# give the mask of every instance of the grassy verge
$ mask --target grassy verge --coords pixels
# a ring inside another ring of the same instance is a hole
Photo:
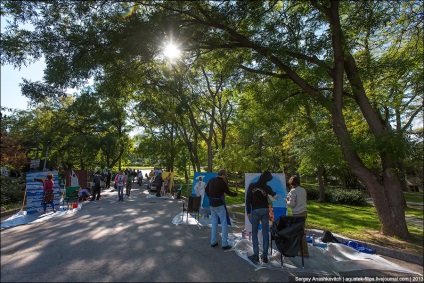
[[[404,192],[404,195],[407,202],[417,202],[422,203],[424,200],[424,193],[422,192]]]
[[[393,237],[384,236],[380,231],[381,227],[375,208],[371,205],[363,206],[354,206],[326,203],[318,203],[315,201],[308,201],[308,217],[306,223],[306,229],[312,229],[327,230],[351,239],[375,244],[411,253],[423,255],[423,231],[422,226],[418,226],[408,223],[408,229],[412,237],[406,240]],[[422,207],[416,206],[407,206],[406,215],[423,220],[423,212]],[[231,208],[231,211],[244,213],[244,207]],[[228,203],[231,198],[226,198]]]

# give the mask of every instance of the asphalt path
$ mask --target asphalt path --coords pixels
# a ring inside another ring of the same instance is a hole
[[[85,202],[81,210],[42,222],[1,229],[1,282],[266,282],[288,282],[296,277],[323,275],[300,267],[294,270],[280,269],[256,269],[246,261],[242,259],[233,251],[224,251],[219,247],[211,248],[210,243],[210,228],[206,226],[200,227],[193,225],[174,225],[171,220],[182,211],[182,200],[146,197],[150,192],[134,183],[131,198],[124,198],[124,202],[118,202],[117,193],[110,188],[102,192],[102,199],[94,202]],[[388,273],[373,271],[372,276],[397,275]],[[230,228],[229,232],[238,232],[241,228]],[[358,275],[371,275],[366,272]]]

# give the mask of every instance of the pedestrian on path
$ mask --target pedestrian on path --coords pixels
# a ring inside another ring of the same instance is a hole
[[[114,180],[117,188],[118,194],[118,201],[122,201],[123,203],[123,189],[126,182],[126,176],[124,175],[122,170],[119,170],[118,174],[116,175]]]
[[[133,180],[132,173],[127,173],[129,174],[125,177],[127,178],[126,181],[126,195],[129,199],[130,196],[130,193],[132,188],[132,184]]]

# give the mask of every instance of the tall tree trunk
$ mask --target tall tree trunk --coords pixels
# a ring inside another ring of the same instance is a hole
[[[319,197],[318,202],[324,202],[326,201],[325,192],[325,188],[323,180],[323,173],[324,169],[322,165],[319,165],[317,169],[317,176],[319,188]]]
[[[345,70],[353,91],[355,100],[362,112],[372,132],[377,138],[383,136],[387,131],[388,127],[379,115],[378,111],[373,109],[368,99],[358,72],[354,58],[343,49],[342,38],[342,33],[338,11],[339,1],[332,1],[329,8],[326,11],[331,27],[334,56],[334,62],[333,77],[334,85],[333,96],[334,94],[333,106],[330,111],[333,119],[333,129],[341,145],[342,151],[353,172],[366,187],[369,190],[382,226],[382,231],[385,235],[406,238],[410,237],[406,224],[404,198],[401,188],[400,179],[395,172],[396,168],[392,162],[387,162],[391,158],[383,148],[379,148],[381,161],[382,175],[381,180],[368,169],[359,157],[354,147],[345,123],[342,109],[343,101],[343,75]]]

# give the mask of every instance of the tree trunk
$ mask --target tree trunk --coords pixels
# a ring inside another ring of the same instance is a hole
[[[319,165],[317,169],[317,176],[319,187],[319,197],[318,202],[324,202],[326,201],[325,192],[325,188],[323,180],[323,170],[324,172],[323,166]]]
[[[387,126],[381,118],[378,112],[373,109],[367,96],[354,59],[349,53],[343,50],[342,37],[342,33],[338,11],[339,1],[331,1],[330,8],[326,11],[330,22],[332,35],[332,43],[334,54],[334,59],[333,78],[334,84],[333,97],[333,105],[330,110],[333,121],[333,129],[341,145],[342,151],[353,172],[369,191],[373,199],[382,227],[382,231],[385,235],[406,238],[410,237],[406,224],[404,199],[399,178],[395,173],[396,168],[393,163],[386,161],[390,159],[384,149],[380,149],[381,166],[383,174],[381,182],[365,165],[358,155],[353,144],[345,122],[342,109],[343,101],[343,92],[344,70],[345,70],[353,92],[355,100],[362,112],[372,132],[377,138],[387,133]]]

